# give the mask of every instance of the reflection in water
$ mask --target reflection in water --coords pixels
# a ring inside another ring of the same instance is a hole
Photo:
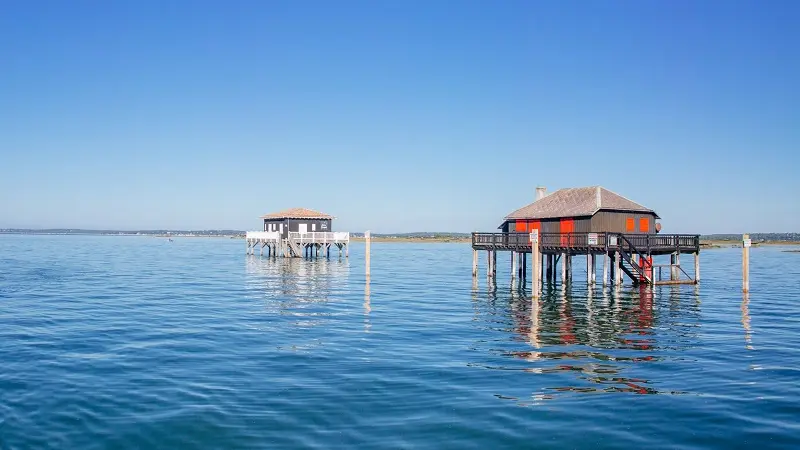
[[[371,311],[370,292],[370,276],[366,276],[365,284],[364,305],[364,331],[369,332],[371,325],[369,321],[369,315]]]
[[[489,351],[503,358],[501,363],[486,368],[506,370],[522,370],[529,373],[546,376],[543,389],[532,394],[536,400],[551,399],[558,392],[623,392],[640,394],[681,393],[671,390],[658,390],[641,365],[658,363],[663,357],[663,350],[683,350],[693,345],[696,339],[699,320],[699,299],[690,302],[685,290],[657,291],[645,286],[627,289],[563,286],[546,290],[541,299],[535,300],[511,289],[504,291],[493,290],[479,295],[473,292],[476,319],[486,322],[489,328],[501,333],[501,344],[494,342]],[[513,349],[498,348],[508,346],[507,324],[511,324],[516,336],[524,337],[525,348],[520,349],[520,338],[512,338]],[[657,314],[664,309],[677,313]],[[659,320],[658,327],[658,340],[654,328]]]
[[[749,294],[744,292],[741,307],[741,311],[742,315],[741,320],[744,330],[745,348],[749,350],[753,350],[751,339],[750,317],[749,312]]]
[[[314,327],[334,314],[327,309],[320,309],[319,305],[327,302],[332,298],[340,297],[347,289],[349,267],[347,262],[332,259],[308,260],[296,258],[280,258],[274,259],[250,255],[246,258],[245,267],[246,275],[245,286],[249,296],[264,300],[265,310],[294,321],[294,327]]]

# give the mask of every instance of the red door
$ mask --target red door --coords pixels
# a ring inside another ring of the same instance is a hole
[[[574,229],[574,219],[560,219],[561,246],[569,246],[570,240],[569,242],[569,237],[568,233],[573,233]]]

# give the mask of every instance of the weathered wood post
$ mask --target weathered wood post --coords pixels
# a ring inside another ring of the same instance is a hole
[[[586,257],[587,277],[587,284],[590,285],[592,284],[592,270],[593,272],[592,263],[592,255],[591,253],[587,253]]]
[[[748,234],[743,234],[743,263],[742,267],[743,285],[743,292],[748,293],[750,289],[749,276],[749,252],[751,245],[751,240]]]
[[[607,251],[604,254],[603,261],[603,265],[602,280],[603,286],[607,286],[609,279],[608,268],[609,270],[609,255]]]
[[[497,254],[496,250],[492,250],[492,272],[491,276],[493,280],[496,280],[496,272]]]
[[[695,269],[694,271],[695,279],[695,283],[699,283],[700,279],[700,267],[699,256],[699,252],[695,252],[694,255],[694,265]]]
[[[513,251],[511,251],[511,278],[512,280],[516,279],[517,275],[517,252]]]
[[[532,297],[537,300],[540,296],[541,288],[541,258],[539,252],[539,234],[538,230],[532,230],[530,234],[531,247],[532,251]]]
[[[364,233],[365,239],[365,255],[366,275],[368,278],[371,274],[370,267],[371,238],[371,234],[369,230]]]
[[[615,286],[619,286],[622,281],[622,274],[620,268],[620,262],[621,256],[619,250],[616,250],[614,257],[614,267],[613,271],[614,275],[614,282]]]
[[[478,250],[474,249],[473,250],[472,273],[473,278],[476,278],[478,274]]]

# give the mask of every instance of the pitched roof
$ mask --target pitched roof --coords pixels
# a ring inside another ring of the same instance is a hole
[[[561,189],[540,199],[509,214],[505,219],[541,219],[565,217],[572,217],[591,216],[600,210],[609,210],[643,212],[655,213],[654,211],[600,186],[593,186],[589,187],[569,188]]]
[[[281,211],[264,215],[259,218],[264,219],[334,219],[334,217],[324,213],[306,208],[289,208]]]

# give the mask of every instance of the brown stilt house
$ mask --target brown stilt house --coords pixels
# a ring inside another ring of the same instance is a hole
[[[246,232],[247,254],[254,254],[257,247],[262,257],[266,249],[267,256],[300,257],[312,258],[317,257],[321,254],[326,257],[330,257],[331,248],[336,247],[339,251],[339,257],[344,252],[346,258],[349,254],[349,232],[334,232],[332,228],[333,216],[317,211],[305,208],[291,208],[284,210],[264,215],[259,218],[263,221],[263,231],[250,231]]]
[[[509,214],[499,228],[504,232],[529,232],[535,229],[543,233],[578,233],[601,232],[634,233],[651,233],[656,231],[656,220],[660,218],[654,211],[600,186],[591,187],[565,188],[548,195],[544,188],[537,188],[537,197],[534,202]]]
[[[540,278],[555,282],[555,266],[561,261],[562,283],[572,279],[572,255],[586,255],[588,283],[593,284],[596,278],[595,256],[603,255],[603,285],[608,281],[616,285],[621,284],[623,272],[636,284],[668,284],[697,283],[699,279],[699,235],[670,235],[660,234],[661,227],[658,214],[653,210],[600,186],[561,189],[548,195],[545,188],[537,188],[535,201],[508,214],[499,227],[500,233],[472,233],[473,261],[473,276],[477,275],[478,250],[488,251],[488,276],[493,280],[496,272],[496,251],[508,251],[512,253],[512,277],[524,278],[526,270],[526,253],[533,253],[533,245],[537,246],[535,255],[541,255],[544,261],[533,266],[543,270]],[[693,279],[680,267],[680,256],[683,252],[695,254],[695,271]],[[652,256],[670,255],[670,265],[654,265]],[[661,267],[669,267],[669,280],[663,280]],[[681,280],[681,272],[687,276]]]

